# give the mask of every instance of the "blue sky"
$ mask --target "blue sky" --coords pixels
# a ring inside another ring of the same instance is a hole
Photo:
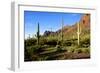
[[[62,20],[63,17],[64,25],[65,26],[69,26],[73,25],[80,20],[83,14],[77,13],[66,13],[62,12],[64,13],[58,12],[44,12],[30,11],[24,11],[24,20],[25,34],[25,38],[27,38],[30,33],[30,36],[34,36],[36,34],[37,30],[37,25],[39,22],[40,26],[40,34],[42,34],[46,31],[44,30],[51,30],[52,28],[52,31],[56,31],[61,28]]]

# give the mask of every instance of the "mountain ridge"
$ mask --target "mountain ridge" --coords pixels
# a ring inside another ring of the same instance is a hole
[[[71,36],[77,37],[77,31],[78,27],[77,23],[79,23],[79,26],[81,30],[80,32],[81,34],[85,34],[85,32],[89,31],[90,31],[90,14],[84,14],[81,18],[79,22],[78,22],[73,25],[69,26],[65,26],[61,29],[57,30],[56,32],[50,31],[46,31],[44,32],[44,36],[55,35],[60,35],[61,32],[63,32],[64,38],[67,38],[67,34],[69,38],[70,37],[73,37]],[[89,33],[90,32],[88,32],[88,33]]]

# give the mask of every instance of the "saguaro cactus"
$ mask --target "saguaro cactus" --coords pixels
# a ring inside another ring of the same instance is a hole
[[[27,35],[29,35],[28,39],[30,39],[30,34]]]
[[[63,44],[63,28],[64,22],[62,17],[62,25],[61,34],[61,38]]]
[[[39,22],[38,21],[37,32],[37,43],[39,46],[39,44],[40,32]]]
[[[78,42],[78,46],[80,43],[80,36],[81,30],[80,23],[77,23],[77,30]]]

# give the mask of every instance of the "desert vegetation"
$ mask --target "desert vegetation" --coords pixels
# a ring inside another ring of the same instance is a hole
[[[25,54],[24,59],[26,61],[38,61],[53,60],[59,60],[74,59],[86,59],[90,58],[90,27],[88,26],[84,26],[84,24],[82,24],[82,20],[80,20],[79,25],[81,28],[81,32],[80,29],[77,31],[77,30],[79,27],[77,27],[78,24],[77,23],[74,25],[67,28],[67,26],[63,26],[63,21],[62,24],[61,29],[57,30],[56,32],[48,30],[45,30],[44,34],[42,36],[40,33],[41,29],[40,31],[40,25],[41,24],[37,23],[37,33],[35,33],[35,37],[30,37],[26,39],[25,38],[24,45],[25,43],[24,48],[24,56]],[[77,32],[79,31],[80,31],[79,38],[76,36],[78,36]],[[87,15],[82,16],[84,17]],[[90,24],[85,23],[88,25]],[[90,17],[90,15],[87,16]]]

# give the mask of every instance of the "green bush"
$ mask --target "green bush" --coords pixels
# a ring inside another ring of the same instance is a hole
[[[65,41],[61,44],[63,44],[63,46],[71,46],[73,44],[69,41]]]
[[[43,49],[40,45],[37,45],[28,47],[27,48],[28,53],[35,54],[39,54],[39,52],[43,51]]]
[[[48,39],[46,43],[48,45],[53,45],[53,46],[57,45],[57,39]]]
[[[56,48],[61,48],[61,46],[60,45],[56,45]]]
[[[29,38],[31,39],[27,39],[24,41],[25,43],[26,48],[28,46],[36,45],[37,40],[33,38]]]
[[[86,48],[90,47],[90,37],[86,38],[84,38],[80,40],[80,46]]]
[[[77,41],[72,39],[68,40],[64,40],[63,43],[64,46],[75,46],[77,43]]]
[[[34,45],[36,46],[32,46],[26,47],[25,55],[25,59],[28,60],[32,61],[33,60],[38,60],[39,58],[39,53],[43,51],[43,48],[39,45]]]
[[[77,48],[79,49],[75,49],[74,53],[90,53],[90,49],[88,48]]]
[[[61,40],[59,40],[56,42],[58,43],[56,44],[61,46],[62,44]]]
[[[77,48],[79,49],[75,49],[74,53],[82,53],[83,52],[81,48]]]
[[[57,49],[57,52],[63,52],[63,51],[66,51],[64,50],[64,47],[61,46],[60,45],[56,45],[56,47],[55,48]],[[66,50],[67,51],[67,50]]]
[[[47,39],[43,37],[41,38],[40,39],[40,45],[45,45],[47,43]]]
[[[75,49],[73,48],[69,48],[71,49],[68,49],[69,54],[70,53],[74,53]]]
[[[84,48],[82,49],[83,53],[88,53],[89,54],[90,52],[90,48]]]

